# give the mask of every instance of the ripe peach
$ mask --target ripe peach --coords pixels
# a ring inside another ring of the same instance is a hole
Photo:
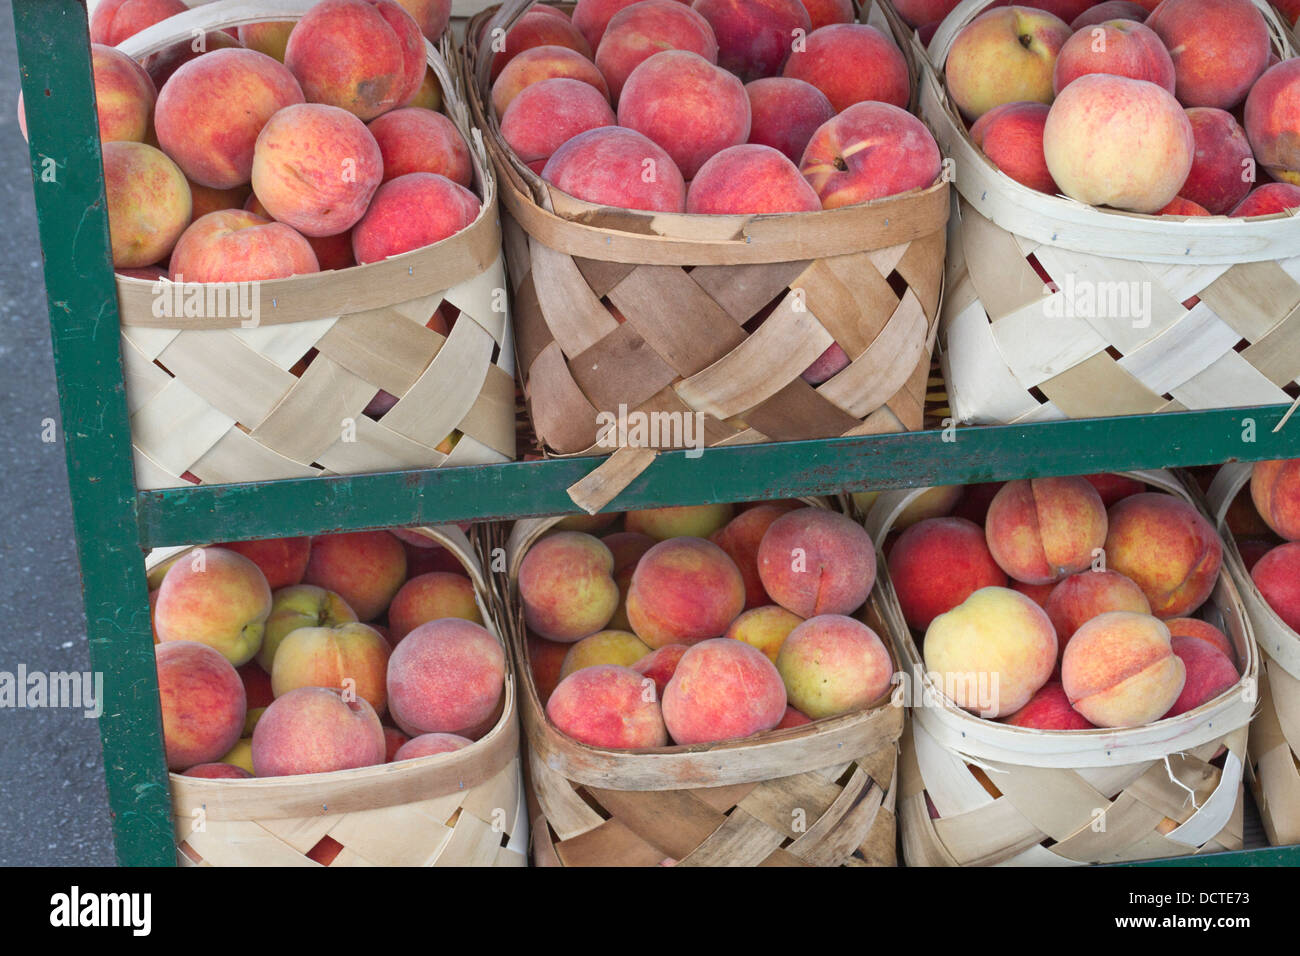
[[[1026,596],[1008,588],[988,587],[975,592],[956,608],[935,618],[927,630],[923,646],[925,668],[940,689],[956,705],[987,719],[1008,716],[1023,708],[1049,679],[1056,665],[1058,653],[1056,634],[1044,610]]]
[[[254,772],[257,777],[266,777],[328,772],[377,765],[385,762],[386,748],[383,728],[373,708],[362,698],[346,701],[338,691],[320,687],[302,687],[277,698],[268,708],[254,731],[251,747]]]
[[[1252,186],[1253,156],[1246,134],[1229,112],[1213,108],[1197,107],[1186,111],[1192,126],[1195,148],[1191,169],[1179,192],[1179,196],[1199,205],[1211,214],[1226,215],[1246,196]]]
[[[986,526],[986,536],[991,553],[998,565],[1012,577],[1034,585],[1055,581],[1088,568],[1093,560],[1095,551],[1104,545],[1107,531],[1107,514],[1094,487],[1082,477],[1020,480],[1007,482],[994,498],[989,509]]]
[[[1088,7],[1070,22],[1071,30],[1077,32],[1089,27],[1097,25],[1113,20],[1125,20],[1143,23],[1149,14],[1149,9],[1131,0],[1107,0]]]
[[[873,26],[848,23],[825,26],[809,34],[802,49],[792,52],[781,75],[807,82],[823,93],[838,114],[855,104],[864,101],[878,101],[905,109],[910,97],[910,82],[905,60],[894,41]]]
[[[973,20],[959,32],[948,54],[945,70],[949,94],[967,120],[975,120],[996,106],[1013,102],[1034,101],[1051,104],[1053,97],[1053,74],[1059,53],[1071,35],[1070,26],[1051,13],[1022,6],[1008,6],[988,10]]]
[[[1288,541],[1300,540],[1300,459],[1257,462],[1253,467],[1250,484],[1251,499],[1259,515],[1272,531]]]
[[[539,698],[544,705],[560,680],[560,671],[568,650],[571,645],[547,640],[539,637],[530,631],[527,635],[527,647],[531,673]]]
[[[874,545],[864,528],[846,516],[817,508],[803,508],[781,516],[770,525],[760,544],[758,558],[759,575],[765,589],[775,602],[803,618],[824,614],[851,614],[865,602],[874,583],[876,570]]]
[[[1227,657],[1204,641],[1189,637],[1172,636],[1171,641],[1172,650],[1183,662],[1186,673],[1185,683],[1177,699],[1164,717],[1172,717],[1193,710],[1216,697],[1236,684],[1239,676],[1235,667]]]
[[[572,12],[572,24],[577,28],[593,51],[597,49],[610,20],[620,11],[641,0],[579,0]],[[689,5],[685,0],[681,0],[684,4]]]
[[[301,687],[327,687],[343,691],[346,699],[361,698],[369,703],[377,714],[383,714],[387,705],[386,675],[390,646],[375,629],[358,622],[348,622],[332,627],[300,627],[287,634],[276,652],[271,676],[273,691],[277,698]]]
[[[1012,714],[1002,718],[1001,722],[1014,726],[1047,730],[1081,730],[1094,729],[1094,725],[1071,705],[1060,681],[1048,681],[1030,700],[1024,707]]]
[[[791,160],[773,147],[746,144],[729,147],[715,154],[700,167],[688,190],[686,212],[705,214],[762,214],[816,211],[822,209],[819,197]]]
[[[1126,20],[1112,20],[1074,33],[1060,49],[1053,72],[1053,89],[1056,94],[1081,75],[1100,73],[1116,75],[1152,82],[1173,93],[1175,83],[1173,62],[1159,37],[1149,28],[1139,23]]]
[[[1130,579],[1116,571],[1107,569],[1081,572],[1067,577],[1055,585],[1045,605],[1045,609],[1057,633],[1059,650],[1062,655],[1071,637],[1083,624],[1102,613],[1113,611],[1127,611],[1150,615],[1150,604],[1140,587]]]
[[[438,242],[455,234],[475,221],[482,207],[481,201],[474,193],[443,175],[414,171],[385,183],[375,192],[370,206],[352,232],[353,251],[357,262],[363,264],[377,261]]]
[[[547,717],[559,730],[578,741],[594,747],[617,749],[661,747],[668,743],[668,736],[659,702],[651,681],[633,669],[614,665],[599,665],[580,670],[561,681],[546,704]]]
[[[134,60],[114,48],[96,44],[91,47],[92,65],[98,123],[101,142],[124,140],[143,142],[148,136],[157,93],[149,76]]]
[[[633,130],[620,127],[601,127],[575,136],[554,152],[541,173],[542,178],[559,190],[587,202],[624,208],[668,212],[684,212],[686,191],[682,173],[667,152],[647,137]]]
[[[775,663],[782,644],[791,632],[802,623],[804,619],[777,605],[766,605],[746,610],[733,621],[723,636],[750,644],[758,648]]]
[[[91,42],[114,47],[131,36],[167,18],[188,11],[188,6],[180,0],[100,0],[89,14],[89,29]]]
[[[457,751],[471,745],[474,741],[460,735],[445,733],[427,733],[412,738],[401,746],[392,757],[392,762],[413,759]]]
[[[1179,196],[1177,196],[1164,207],[1157,211],[1152,215],[1185,217],[1192,216],[1208,216],[1212,214],[1199,204]]]
[[[708,23],[717,39],[718,64],[747,82],[759,78],[779,75],[791,54],[794,37],[809,35],[813,30],[810,15],[799,0],[695,0],[694,7]]]
[[[1185,684],[1186,669],[1182,659],[1173,652],[1168,628],[1159,620],[1149,615],[1123,611],[1112,611],[1097,616],[1080,627],[1071,638],[1062,659],[1062,684],[1072,705],[1091,722],[1101,727],[1133,727],[1152,722],[1166,714],[1178,698]]]
[[[595,65],[607,81],[612,102],[617,103],[628,78],[639,65],[654,54],[666,50],[682,50],[696,53],[710,63],[718,63],[718,45],[708,21],[690,6],[675,0],[642,0],[617,12],[611,19],[596,49]]]
[[[272,592],[301,583],[310,554],[310,537],[285,537],[281,538],[232,542],[215,545],[243,555],[253,561],[263,573]]]
[[[605,630],[589,636],[569,646],[559,675],[561,680],[578,670],[595,665],[606,664],[630,667],[650,654],[651,650],[633,633],[617,630]]]
[[[681,659],[664,692],[662,704],[663,719],[670,735],[677,744],[686,745],[742,738],[773,728],[783,717],[787,706],[786,690],[776,666],[758,649],[740,641],[718,638],[704,641],[688,649]]]
[[[1021,184],[1049,195],[1056,195],[1059,190],[1048,169],[1043,149],[1043,132],[1049,111],[1048,105],[1037,102],[1003,103],[984,113],[970,128],[971,139],[999,169]]]
[[[1300,187],[1289,183],[1272,182],[1256,187],[1228,214],[1233,217],[1271,216],[1300,207]]]
[[[183,770],[193,766],[216,761],[238,741],[245,720],[246,700],[244,688],[233,665],[214,648],[192,641],[175,641],[156,645],[155,650],[167,767],[172,770]]]
[[[856,15],[852,0],[803,0],[803,5],[809,15],[811,26],[811,30],[815,31],[821,27],[833,24],[845,24],[854,22]]]
[[[352,249],[351,230],[332,236],[304,236],[316,257],[321,272],[346,268],[355,264]],[[273,218],[255,195],[250,193],[244,204],[245,210],[267,219]]]
[[[806,382],[812,385],[816,385],[826,381],[845,368],[851,363],[849,356],[838,343],[832,343],[820,356],[801,373],[801,378]]]
[[[245,779],[252,778],[253,774],[241,767],[226,763],[217,762],[200,764],[185,771],[182,775],[192,777],[214,779]]]
[[[695,53],[679,50],[667,50],[650,56],[632,71],[619,97],[617,117],[620,125],[641,133],[667,151],[684,177],[691,180],[707,159],[726,147],[746,143],[750,130],[751,118],[748,98],[740,81],[734,76]]]
[[[1274,548],[1257,561],[1251,571],[1251,577],[1265,601],[1292,631],[1300,632],[1300,542],[1288,542]]]
[[[189,224],[191,211],[191,196],[183,172],[163,152],[145,144],[128,141],[115,141],[102,144],[102,155],[113,264],[115,268],[132,268],[152,265],[166,257]]]
[[[686,644],[670,644],[656,649],[631,665],[633,670],[653,681],[656,688],[656,698],[662,700],[663,693],[672,677],[681,658],[690,647]]]
[[[244,185],[221,190],[211,188],[189,181],[192,202],[191,207],[191,223],[211,212],[245,209],[269,220],[271,217],[262,211],[248,209],[246,205],[254,198],[248,185]]]
[[[505,67],[514,57],[528,49],[543,46],[563,46],[574,50],[588,59],[592,59],[593,51],[588,42],[568,18],[556,11],[539,6],[527,11],[508,31],[493,58],[489,77],[494,82]]]
[[[243,770],[251,776],[255,775],[252,757],[252,742],[250,737],[242,737],[234,745],[219,761]]]
[[[388,609],[388,622],[394,646],[418,626],[429,621],[445,618],[457,618],[483,624],[482,616],[477,604],[473,585],[466,576],[445,572],[432,572],[407,580],[397,592]]]
[[[448,27],[452,11],[452,0],[396,0],[414,19],[423,36],[436,46],[441,36]]]
[[[155,614],[155,622],[160,642],[193,641],[211,646],[234,665],[241,665],[253,657],[262,642],[264,626],[271,609],[271,593],[261,572],[253,562],[239,554],[219,548],[198,549],[186,555],[169,569],[160,588]]]
[[[464,138],[451,120],[442,113],[410,107],[393,110],[371,121],[368,126],[380,150],[383,170],[381,182],[387,182],[399,176],[413,172],[424,172],[440,174],[465,187],[472,186],[473,170],[469,150]]]
[[[1216,627],[1203,620],[1195,618],[1175,618],[1164,621],[1174,639],[1181,637],[1198,639],[1205,642],[1220,652],[1231,662],[1235,662],[1236,652],[1228,636]]]
[[[269,675],[255,660],[242,665],[236,669],[245,688],[247,705],[250,711],[255,710],[264,710],[274,698]]]
[[[1177,98],[1186,107],[1213,107],[1230,110],[1240,103],[1268,65],[1270,50],[1269,34],[1264,18],[1249,0],[1167,0],[1156,7],[1144,24],[1157,34],[1169,50],[1175,67]]]
[[[938,177],[942,165],[939,150],[932,136],[921,121],[907,111],[886,103],[866,102],[852,105],[824,124],[814,133],[800,162],[800,170],[816,191],[826,210],[929,187]]]
[[[1033,0],[1035,1],[1024,5],[1040,10],[1048,12],[1069,23],[1083,12],[1092,6],[1095,0]]]
[[[1101,473],[1082,476],[1096,488],[1102,500],[1103,505],[1108,509],[1116,502],[1126,497],[1145,491],[1147,486],[1140,481],[1120,474],[1110,473]]]
[[[1144,592],[1156,617],[1163,619],[1188,616],[1206,600],[1213,590],[1222,562],[1222,546],[1212,526],[1193,506],[1172,496],[1158,493],[1142,493],[1124,499],[1110,508],[1105,548],[1107,566],[1133,580]]]
[[[458,619],[450,618],[421,624],[394,648],[388,662],[387,683],[389,708],[395,724],[412,736],[432,732],[456,733],[476,739],[478,728],[496,712],[502,700],[505,672],[505,652],[495,637],[480,625]]]
[[[289,36],[295,25],[295,21],[264,21],[262,22],[242,25],[237,28],[237,36],[240,42],[245,48],[265,54],[283,63]]]
[[[432,69],[427,67],[423,80],[412,97],[400,105],[403,107],[418,108],[441,112],[443,108],[443,98],[440,84]]]
[[[555,150],[577,134],[592,129],[616,125],[615,115],[605,96],[592,86],[577,79],[553,78],[534,83],[523,90],[513,99],[500,121],[500,135],[523,162],[539,172]],[[661,0],[674,6],[681,6],[674,0]]]
[[[141,61],[141,65],[149,75],[157,90],[161,90],[181,67],[209,53],[220,50],[243,49],[242,43],[230,33],[225,31],[215,31],[175,43],[145,57]]]
[[[743,609],[745,597],[743,578],[735,564],[720,547],[701,538],[677,537],[659,543],[647,551],[636,566],[627,598],[627,614],[634,632],[652,650],[668,644],[691,644],[720,636]]]
[[[852,618],[835,614],[812,617],[795,627],[782,644],[775,663],[786,689],[790,704],[813,720],[861,710],[887,693],[891,685],[894,665],[880,637],[871,628]]]
[[[270,675],[278,648],[290,632],[303,627],[332,627],[357,620],[356,614],[337,593],[312,585],[298,584],[273,592],[271,610],[265,625],[263,640],[255,658],[265,673]]]
[[[889,554],[888,563],[891,578],[904,616],[909,626],[923,633],[935,617],[950,610],[963,602],[976,591],[989,586],[1006,587],[1008,577],[994,560],[985,539],[984,531],[972,522],[959,518],[945,517],[925,520],[911,526],[902,533]]]
[[[959,0],[895,0],[893,6],[906,23],[915,29],[928,25],[938,25],[958,4]]]
[[[609,627],[621,630],[631,630],[631,625],[627,618],[626,605],[627,596],[635,568],[641,557],[656,543],[655,539],[647,535],[634,532],[617,532],[602,539],[604,544],[609,548],[614,559],[613,574],[615,582],[619,590],[619,604],[609,623]]]
[[[410,738],[401,731],[385,725],[384,729],[385,745],[385,763],[393,762],[397,753]]]
[[[504,69],[491,88],[492,106],[498,118],[504,115],[505,111],[516,96],[530,84],[553,78],[568,78],[578,80],[592,86],[608,101],[610,97],[609,87],[601,71],[588,59],[572,49],[559,46],[541,46],[527,50],[518,55]]]
[[[579,532],[559,532],[544,537],[530,548],[520,565],[518,582],[519,594],[528,627],[541,638],[571,644],[606,627],[618,604],[618,589],[612,577],[613,557],[608,548],[596,538]]]
[[[1011,579],[1008,584],[1011,589],[1027,596],[1045,610],[1048,598],[1057,585],[1057,582],[1050,582],[1043,584],[1027,584],[1023,582]]]
[[[675,506],[628,511],[624,519],[626,531],[644,534],[659,541],[675,537],[709,537],[728,523],[732,518],[734,512],[733,505],[725,503],[695,506]]]
[[[1268,69],[1251,88],[1245,104],[1245,131],[1258,162],[1276,179],[1300,186],[1300,60],[1290,59]]]
[[[763,536],[772,523],[783,514],[798,507],[775,503],[765,503],[753,508],[747,509],[709,535],[709,539],[729,555],[736,564],[744,579],[746,596],[745,605],[747,609],[769,604],[770,600],[762,584],[758,569],[758,550]]]
[[[833,117],[836,112],[823,92],[805,81],[786,77],[771,77],[752,81],[744,87],[750,104],[752,120],[748,143],[770,146],[779,150],[793,162],[799,163],[809,141],[818,128]]]
[[[812,722],[810,718],[791,706],[787,705],[785,713],[781,720],[774,729],[782,729],[804,725]]]
[[[1048,168],[1061,191],[1077,201],[1151,214],[1167,205],[1177,195],[1191,168],[1195,147],[1191,123],[1175,97],[1154,83],[1107,74],[1091,74],[1077,78],[1062,90],[1051,107],[1044,132],[1044,149]]]
[[[230,209],[206,214],[189,225],[175,244],[170,261],[171,276],[175,281],[200,282],[236,282],[264,280],[318,272],[319,264],[314,251],[306,238],[285,224],[268,220],[244,210]]]
[[[336,592],[363,622],[374,620],[382,614],[405,581],[406,563],[405,552],[398,540],[386,531],[363,531],[314,537],[304,582]]]

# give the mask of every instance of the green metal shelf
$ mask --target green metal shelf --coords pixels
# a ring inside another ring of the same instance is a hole
[[[174,865],[175,855],[142,550],[156,546],[482,519],[507,519],[574,510],[565,490],[595,467],[591,458],[136,492],[134,478],[90,60],[86,11],[82,0],[13,0],[50,322],[82,579],[91,667],[104,674],[105,710],[99,723],[117,856],[123,865]],[[714,501],[736,501],[861,489],[940,484],[1300,456],[1300,421],[1274,433],[1286,407],[1059,422],[712,449],[697,458],[666,452],[610,506],[611,510]],[[1200,857],[1171,865],[1300,864],[1300,847]]]

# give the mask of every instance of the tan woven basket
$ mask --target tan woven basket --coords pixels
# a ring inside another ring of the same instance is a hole
[[[527,828],[519,752],[515,671],[508,663],[502,715],[492,730],[472,745],[451,753],[344,771],[296,776],[230,780],[169,775],[179,864],[213,866],[317,866],[306,854],[328,837],[342,845],[330,866],[526,866]],[[491,616],[492,596],[475,552],[465,534],[455,525],[408,529],[440,543],[458,558],[473,581],[486,627],[501,638]],[[190,549],[172,548],[153,551],[146,562],[152,568]]]
[[[955,166],[956,200],[951,224],[940,350],[956,417],[968,423],[1001,423],[1283,403],[1292,401],[1300,367],[1300,217],[1288,214],[1244,220],[1221,216],[1180,219],[1104,210],[1027,188],[999,171],[973,144],[946,93],[941,69],[957,32],[989,5],[989,0],[965,0],[941,24],[931,42],[921,85],[921,112]],[[1293,56],[1284,25],[1262,0],[1255,0],[1269,25],[1278,55]]]
[[[911,716],[900,763],[900,825],[905,859],[908,866],[1067,865],[1129,861],[1241,848],[1243,836],[1243,765],[1246,758],[1247,725],[1256,706],[1257,654],[1250,623],[1231,575],[1225,567],[1207,605],[1210,619],[1233,640],[1242,674],[1239,683],[1213,700],[1178,717],[1137,728],[1059,732],[1021,728],[980,718],[952,705],[924,671],[923,657],[905,622],[882,555],[877,590],[911,679]],[[867,530],[881,543],[900,511],[924,489],[883,492],[868,515]],[[1152,471],[1127,475],[1189,501],[1195,500],[1171,473]],[[1210,762],[1226,747],[1223,770]],[[985,779],[1001,793],[996,798],[986,789]],[[926,796],[939,816],[932,819]]]
[[[513,156],[486,104],[490,56],[481,56],[475,40],[482,30],[508,27],[530,6],[531,0],[514,0],[493,13],[482,13],[469,24],[465,70],[471,107],[500,177],[523,386],[537,434],[549,455],[605,455],[618,443],[611,435],[602,442],[601,414],[640,413],[697,416],[705,445],[723,445],[920,429],[927,373],[937,327],[948,204],[947,182],[902,196],[830,211],[748,217],[654,214],[591,205],[551,189]],[[683,447],[680,430],[640,447],[621,446],[592,476],[569,490],[578,505],[594,513],[645,468],[657,448]],[[815,388],[801,380],[802,371],[836,341],[848,352],[853,364]],[[779,298],[779,305],[754,333],[745,324]],[[615,305],[627,320],[617,323],[602,299]]]
[[[1206,495],[1225,544],[1225,562],[1240,591],[1261,652],[1259,711],[1250,728],[1248,778],[1270,843],[1277,845],[1300,844],[1300,740],[1300,637],[1270,607],[1251,578],[1226,521],[1229,506],[1249,481],[1254,467],[1249,463],[1231,463],[1220,468]]]
[[[517,573],[524,554],[560,517],[517,521],[506,544],[507,574],[498,576],[500,622],[515,656],[527,749],[533,863],[542,866],[654,866],[669,862],[683,866],[896,866],[895,805],[897,743],[903,727],[902,698],[897,692],[875,709],[769,732],[748,740],[632,751],[599,749],[576,742],[551,724],[532,680],[522,613],[517,597]],[[879,609],[868,603],[863,618],[884,638]]]
[[[469,142],[482,209],[476,221],[459,234],[432,245],[365,266],[256,283],[258,313],[255,327],[227,307],[213,310],[229,317],[155,318],[154,305],[177,286],[118,276],[122,348],[137,484],[141,488],[177,486],[190,481],[229,482],[504,462],[515,457],[513,358],[494,175],[447,64],[450,48],[445,37],[441,53],[426,41],[427,60],[443,88],[444,109]],[[200,32],[266,20],[298,20],[313,0],[220,0],[168,19],[128,39],[119,47],[136,59]],[[446,338],[424,325],[442,302],[461,310]],[[381,388],[399,399],[378,421],[361,413]],[[448,455],[436,448],[455,431],[461,436]],[[311,355],[311,363],[298,374],[294,367]],[[207,286],[183,286],[183,295]]]

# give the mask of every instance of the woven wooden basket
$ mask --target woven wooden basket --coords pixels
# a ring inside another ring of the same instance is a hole
[[[470,127],[467,109],[446,63],[451,50],[444,36],[442,53],[426,41],[427,60],[443,88],[444,109],[469,142],[482,209],[474,224],[447,240],[375,263],[333,271],[255,283],[258,307],[255,327],[227,307],[212,310],[228,317],[155,317],[155,305],[178,290],[173,284],[118,276],[122,350],[138,487],[181,486],[189,481],[230,482],[502,462],[514,459],[514,364],[494,178],[479,134]],[[313,0],[221,0],[170,18],[126,40],[120,48],[137,59],[200,32],[270,19],[298,20]],[[461,311],[448,337],[424,327],[443,302]],[[381,388],[399,400],[377,420],[362,413]],[[448,455],[437,448],[455,432],[460,437]],[[186,284],[183,295],[208,286]]]
[[[1207,493],[1209,505],[1225,543],[1225,562],[1240,591],[1261,652],[1259,710],[1250,727],[1247,776],[1270,843],[1277,845],[1300,844],[1300,698],[1300,636],[1284,622],[1263,598],[1246,567],[1226,520],[1229,506],[1249,481],[1254,467],[1249,463],[1231,463],[1221,467]]]
[[[1243,832],[1243,772],[1248,724],[1254,709],[1258,660],[1250,623],[1231,575],[1225,567],[1206,608],[1208,618],[1234,641],[1242,676],[1235,686],[1192,712],[1135,729],[1056,732],[1022,728],[982,719],[954,706],[924,671],[923,657],[905,622],[882,555],[877,591],[910,675],[911,715],[901,757],[900,825],[905,859],[908,866],[1071,865],[1157,858],[1241,848]],[[899,512],[924,489],[883,492],[868,515],[867,530],[881,543]],[[1193,498],[1171,473],[1134,471],[1129,476],[1192,502]],[[1224,747],[1222,770],[1212,762]]]
[[[941,69],[958,30],[989,6],[989,0],[964,0],[937,28],[921,83],[921,111],[944,152],[954,160],[957,198],[951,223],[940,350],[956,417],[968,423],[1000,423],[1282,403],[1295,397],[1300,364],[1300,216],[1288,214],[1244,220],[1221,216],[1180,219],[1104,210],[1027,188],[1002,173],[974,146],[945,90]],[[1258,0],[1280,57],[1293,56],[1283,24],[1262,0]]]
[[[523,616],[517,597],[517,573],[524,554],[560,517],[517,521],[505,546],[507,574],[497,576],[501,622],[516,660],[527,749],[533,863],[542,866],[654,866],[669,862],[682,866],[896,866],[895,805],[897,743],[903,727],[902,698],[897,692],[874,709],[768,733],[742,741],[630,751],[599,749],[576,742],[551,725],[532,679]],[[863,618],[884,637],[879,609],[868,603]]]
[[[695,416],[707,446],[915,430],[920,428],[927,372],[937,327],[948,204],[948,183],[860,206],[818,212],[748,217],[654,214],[591,205],[552,189],[520,162],[503,142],[487,96],[490,61],[474,41],[483,31],[509,27],[531,5],[531,0],[514,1],[472,19],[465,48],[467,88],[476,124],[483,128],[501,185],[522,379],[536,432],[549,455],[605,455],[619,444],[614,435],[601,433],[602,416],[625,412]],[[683,447],[680,429],[638,448],[625,444],[587,480],[569,489],[577,505],[594,513],[632,480],[660,448]],[[835,341],[854,359],[847,368],[816,388],[801,380],[802,371]],[[752,334],[745,325],[776,302],[774,310]],[[614,305],[627,320],[618,323],[604,303]]]
[[[328,837],[342,846],[330,866],[526,866],[527,828],[519,750],[515,671],[508,663],[502,715],[491,731],[472,745],[451,753],[344,771],[295,776],[229,780],[169,775],[179,864],[184,865],[229,866],[317,866],[307,854]],[[473,547],[459,527],[441,526],[409,529],[443,545],[460,560],[473,582],[486,626],[499,638],[491,613],[492,596]],[[191,549],[173,548],[153,551],[146,562],[152,568]]]

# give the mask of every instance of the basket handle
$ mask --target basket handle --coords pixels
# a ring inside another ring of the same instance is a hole
[[[1221,526],[1232,503],[1240,491],[1250,479],[1253,471],[1253,462],[1233,462],[1222,465],[1206,491],[1206,498],[1217,526]]]
[[[505,0],[484,27],[481,40],[486,42],[487,50],[482,50],[483,42],[476,44],[480,47],[477,59],[475,80],[480,90],[486,94],[489,89],[490,70],[493,59],[492,38],[499,29],[502,39],[533,5],[536,0]]]

